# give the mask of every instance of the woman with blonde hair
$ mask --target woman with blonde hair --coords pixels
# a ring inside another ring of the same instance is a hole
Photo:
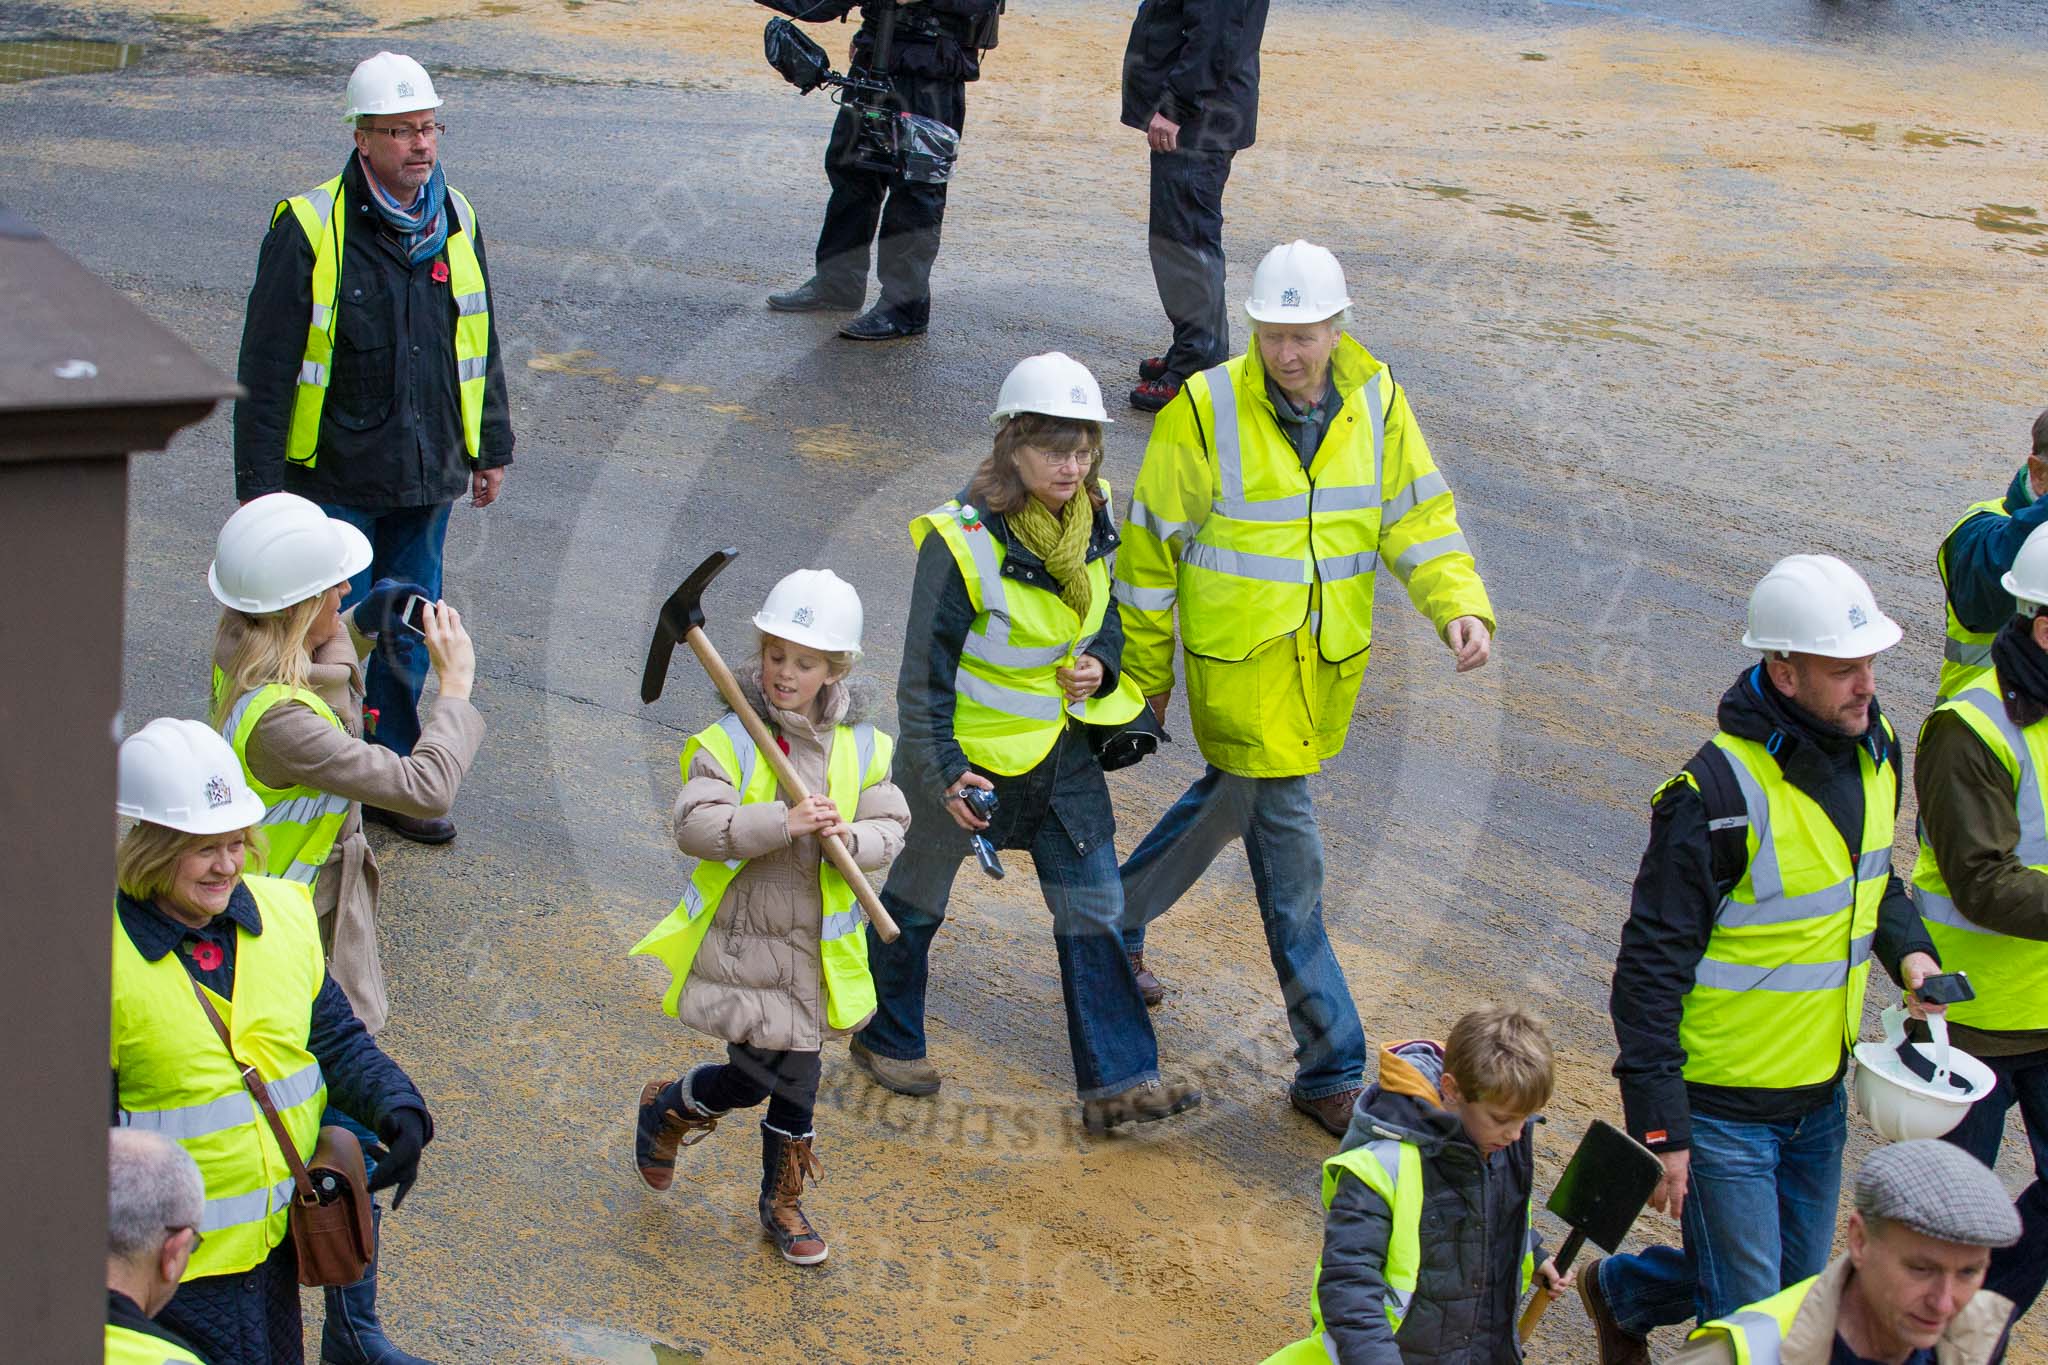
[[[250,1100],[241,1067],[259,1075],[299,1158],[310,1157],[329,1108],[377,1134],[385,1146],[369,1188],[409,1190],[434,1127],[425,1103],[404,1071],[380,1050],[325,967],[312,901],[305,885],[253,873],[263,802],[247,785],[231,747],[200,721],[158,719],[128,738],[120,749],[117,812],[135,820],[116,851],[110,1052],[116,1125],[160,1133],[182,1144],[200,1168],[206,1196],[180,1289],[156,1319],[217,1365],[295,1365],[303,1359],[297,1262],[286,1225],[294,1191],[275,1132]],[[233,1045],[224,1043],[208,1013],[220,1017]]]

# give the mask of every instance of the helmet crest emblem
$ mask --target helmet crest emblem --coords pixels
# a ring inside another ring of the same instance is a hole
[[[1860,629],[1868,623],[1866,615],[1859,605],[1851,605],[1848,609],[1847,615],[1848,623],[1852,629]]]
[[[792,614],[792,623],[801,626],[811,626],[814,621],[814,614],[809,606],[803,606],[796,609]]]
[[[1080,385],[1074,385],[1070,391],[1070,401],[1076,404],[1083,404],[1086,400],[1084,391]]]
[[[1298,307],[1301,303],[1301,295],[1299,289],[1289,288],[1282,291],[1281,306],[1286,307]]]
[[[210,777],[206,784],[206,796],[210,809],[229,805],[232,801],[232,793],[228,783],[223,776],[217,774]]]
[[[411,98],[414,92],[411,83],[407,81],[399,81],[395,87],[395,92],[401,98]]]

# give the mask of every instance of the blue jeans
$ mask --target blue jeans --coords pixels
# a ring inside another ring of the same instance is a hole
[[[1993,1249],[1985,1286],[2015,1302],[2014,1320],[2029,1311],[2048,1279],[2048,1052],[2017,1056],[1982,1058],[1998,1078],[1994,1091],[1971,1107],[1961,1124],[1945,1138],[1991,1167],[1997,1159],[2009,1110],[2015,1103],[2020,1107],[2036,1176],[2015,1202],[2022,1224],[2021,1240],[2011,1248]]]
[[[1135,849],[1120,870],[1125,910],[1124,947],[1132,954],[1143,950],[1145,927],[1177,902],[1233,839],[1243,838],[1273,967],[1284,993],[1297,1066],[1294,1090],[1310,1100],[1356,1088],[1362,1081],[1366,1042],[1357,1010],[1327,937],[1322,914],[1323,858],[1319,833],[1306,777],[1256,778],[1227,774],[1210,765]]]
[[[377,1163],[369,1152],[373,1145],[380,1145],[382,1140],[377,1134],[348,1115],[330,1105],[323,1112],[321,1119],[322,1126],[337,1125],[345,1128],[357,1137],[364,1150],[365,1179],[375,1174]]]
[[[334,504],[321,504],[328,515],[356,526],[370,539],[374,552],[370,566],[350,580],[343,604],[344,611],[359,602],[378,579],[389,578],[420,584],[436,601],[441,597],[444,545],[451,504],[377,511]],[[410,755],[420,735],[418,705],[429,662],[424,642],[407,634],[392,647],[373,650],[366,670],[364,708],[378,712],[377,723],[367,738],[401,755]]]
[[[1157,1046],[1151,1023],[1119,936],[1123,907],[1112,843],[1105,841],[1081,855],[1055,815],[1045,816],[1029,847],[1042,893],[1052,913],[1069,1039],[1079,1098],[1086,1100],[1112,1095],[1157,1077]],[[925,1015],[930,944],[942,921],[960,860],[947,841],[913,835],[891,868],[880,896],[902,931],[894,944],[885,944],[868,928],[869,962],[878,995],[877,1012],[859,1036],[862,1046],[879,1056],[908,1061],[926,1056]]]
[[[1638,1336],[1694,1318],[1702,1323],[1725,1316],[1824,1270],[1832,1248],[1846,1132],[1846,1094],[1839,1084],[1831,1100],[1794,1123],[1745,1123],[1693,1114],[1690,1172],[1682,1213],[1683,1250],[1657,1245],[1637,1255],[1612,1255],[1599,1264],[1600,1287],[1619,1327]]]

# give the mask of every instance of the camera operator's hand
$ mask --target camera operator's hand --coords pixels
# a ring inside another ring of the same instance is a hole
[[[1151,150],[1158,153],[1169,154],[1177,151],[1181,125],[1167,118],[1161,113],[1155,112],[1146,129],[1147,142]]]
[[[945,793],[945,807],[957,825],[970,832],[978,832],[988,828],[990,822],[977,815],[967,804],[960,794],[964,789],[971,788],[993,790],[993,783],[987,778],[970,770],[962,774]]]
[[[420,621],[430,659],[439,678],[439,696],[468,700],[473,691],[475,664],[473,644],[455,608],[443,602],[423,604],[420,610]]]

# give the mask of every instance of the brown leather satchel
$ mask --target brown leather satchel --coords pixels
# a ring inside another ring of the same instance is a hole
[[[375,1232],[363,1155],[357,1137],[345,1127],[332,1125],[321,1127],[310,1164],[302,1161],[261,1076],[235,1056],[228,1029],[196,980],[192,982],[195,995],[269,1124],[281,1152],[291,1167],[296,1190],[287,1224],[297,1252],[299,1283],[306,1286],[346,1286],[363,1279],[375,1251]]]

